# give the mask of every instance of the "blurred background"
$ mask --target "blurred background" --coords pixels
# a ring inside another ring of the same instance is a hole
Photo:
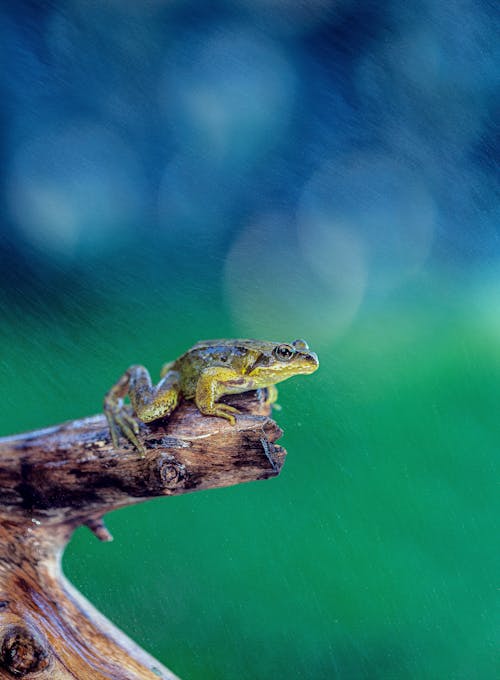
[[[0,436],[99,412],[104,393],[131,363],[143,363],[157,378],[160,367],[199,340],[214,337],[253,337],[285,341],[304,336],[320,356],[320,371],[282,384],[278,419],[289,457],[279,479],[155,501],[108,516],[115,543],[102,545],[85,529],[78,530],[64,557],[65,573],[109,618],[184,679],[486,679],[496,677],[499,624],[497,458],[499,444],[500,240],[495,155],[498,133],[498,6],[487,0],[357,2],[352,0],[239,0],[205,3],[176,0],[78,0],[35,2],[2,3],[0,18],[1,165]]]

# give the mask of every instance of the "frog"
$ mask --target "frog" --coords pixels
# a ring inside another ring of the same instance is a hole
[[[139,421],[149,423],[171,415],[182,399],[193,400],[201,415],[225,419],[234,427],[239,410],[235,407],[218,400],[223,396],[267,388],[266,403],[276,405],[278,393],[276,384],[296,375],[313,373],[319,366],[318,356],[309,349],[307,342],[301,339],[286,343],[249,339],[219,339],[198,342],[176,360],[164,364],[161,370],[159,382],[154,386],[148,369],[141,365],[132,365],[110,389],[104,397],[104,412],[109,426],[113,446],[118,448],[121,435],[144,456],[146,450],[137,437],[140,427]],[[128,396],[133,413],[124,407],[124,400]]]

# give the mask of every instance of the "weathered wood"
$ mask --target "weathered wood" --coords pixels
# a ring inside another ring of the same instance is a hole
[[[104,416],[96,416],[33,432],[0,439],[0,678],[77,679],[102,680],[175,679],[173,674],[136,645],[93,608],[65,579],[60,569],[62,552],[76,526],[87,524],[102,541],[110,538],[100,518],[106,512],[154,497],[172,495],[272,477],[279,474],[286,454],[275,442],[282,432],[269,417],[269,408],[260,393],[246,393],[227,400],[242,411],[234,427],[222,419],[202,416],[191,402],[185,402],[167,419],[142,427],[139,437],[146,450],[144,458],[124,440],[120,449],[113,448]]]

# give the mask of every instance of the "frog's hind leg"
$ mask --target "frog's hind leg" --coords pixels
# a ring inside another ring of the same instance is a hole
[[[142,422],[150,422],[170,414],[177,406],[179,395],[179,384],[177,372],[172,371],[166,374],[156,386],[152,385],[151,378],[146,368],[137,365],[130,367],[127,371],[106,396],[104,402],[104,410],[109,424],[114,445],[118,447],[119,435],[124,435],[144,456],[145,450],[137,437],[139,426],[136,420],[123,409],[123,399],[128,395],[135,414]]]
[[[119,439],[122,434],[143,453],[143,448],[136,436],[139,431],[139,424],[128,412],[123,409],[123,400],[128,394],[130,377],[128,370],[111,389],[105,395],[103,407],[105,415],[107,419],[114,447],[119,449]]]
[[[179,377],[177,372],[173,371],[168,372],[160,381],[156,386],[152,385],[149,373],[144,367],[135,367],[143,370],[135,370],[131,375],[129,389],[129,397],[135,413],[144,422],[150,422],[169,415],[176,408],[179,398]]]

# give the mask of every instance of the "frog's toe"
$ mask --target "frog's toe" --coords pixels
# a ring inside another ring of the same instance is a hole
[[[111,423],[109,427],[112,441],[114,448],[118,448],[119,447],[119,443],[120,433],[115,423]]]
[[[128,426],[132,430],[134,434],[138,434],[140,430],[139,424],[136,418],[126,412],[121,413],[122,422]]]
[[[145,450],[143,446],[137,438],[140,428],[139,424],[135,418],[117,405],[105,405],[105,413],[109,426],[112,441],[115,448],[120,448],[120,438],[123,437],[127,440],[140,451],[141,455],[145,455]]]
[[[230,424],[234,426],[236,424],[236,420],[235,416],[230,413],[221,410],[213,414],[215,415],[228,421],[229,421]]]
[[[236,408],[227,404],[219,403],[215,410],[214,415],[221,417],[229,421],[231,425],[235,425],[236,421],[235,415],[241,412]]]
[[[110,410],[105,408],[105,411],[104,411],[108,424],[113,445],[116,449],[119,445],[120,432],[119,428],[115,420],[114,414]]]
[[[128,423],[124,418],[120,425],[121,431],[128,441],[132,443],[139,451],[142,457],[146,456],[145,455],[145,449],[138,439],[134,430]]]
[[[228,420],[233,426],[236,422],[235,415],[241,412],[236,408],[224,403],[206,404],[197,402],[198,409],[203,415],[219,417]]]
[[[235,407],[232,406],[227,404],[218,404],[218,407],[228,413],[232,413],[239,414],[240,410]]]

